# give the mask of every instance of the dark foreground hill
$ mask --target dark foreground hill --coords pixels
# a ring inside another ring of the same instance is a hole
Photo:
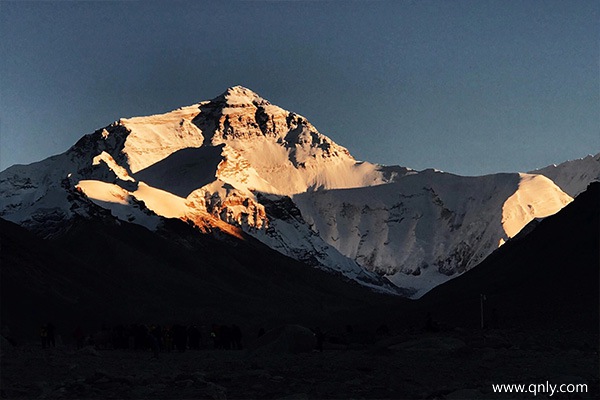
[[[555,330],[598,332],[599,323],[600,219],[600,183],[596,182],[589,185],[588,189],[558,213],[543,220],[529,234],[521,234],[508,242],[487,258],[479,265],[465,274],[434,289],[417,302],[419,309],[431,311],[443,323],[457,326],[478,326],[480,322],[481,303],[480,294],[485,295],[484,306],[485,324],[508,328],[557,329]]]
[[[162,324],[183,323],[189,324],[236,323],[255,328],[289,322],[311,325],[329,323],[351,323],[355,318],[368,320],[409,301],[401,298],[377,294],[355,283],[305,265],[278,253],[250,237],[217,239],[209,235],[199,235],[193,228],[178,220],[168,220],[166,228],[157,234],[135,224],[117,223],[106,219],[82,220],[74,222],[59,239],[42,240],[20,227],[4,220],[0,220],[2,250],[1,255],[2,325],[9,328],[15,338],[35,338],[42,324],[51,321],[69,338],[76,326],[82,325],[88,332],[99,329],[102,324],[158,323]]]

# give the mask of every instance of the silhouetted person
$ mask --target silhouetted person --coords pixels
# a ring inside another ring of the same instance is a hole
[[[160,350],[159,337],[160,333],[157,332],[161,329],[160,328],[156,326],[152,326],[149,331],[147,336],[147,340],[148,340],[153,353],[153,358],[158,359]]]
[[[314,333],[316,340],[316,350],[320,351],[318,352],[323,352],[323,344],[325,335],[324,334],[321,330],[320,327],[316,327],[314,331]]]
[[[128,340],[125,329],[124,325],[119,324],[112,329],[112,343],[114,349],[126,349],[128,346]]]
[[[490,327],[493,328],[499,328],[498,312],[496,308],[494,307],[491,312],[490,323]]]
[[[154,331],[153,329],[153,333],[157,341],[159,349],[160,350],[162,351],[164,347],[163,340],[163,330],[160,325],[156,325]]]
[[[45,324],[41,326],[40,331],[40,337],[43,350],[44,349],[47,347],[48,343],[48,335],[47,324],[46,326]]]
[[[147,333],[148,335],[147,329],[143,324],[137,324],[133,326],[134,349],[138,350],[143,349],[147,349],[148,344]]]
[[[242,348],[242,335],[241,328],[238,326],[234,324],[231,328],[231,333],[233,348],[236,349],[241,350]]]
[[[180,352],[185,352],[187,345],[187,328],[179,324],[175,324],[172,328],[173,338],[173,342],[176,349]]]
[[[215,349],[221,348],[220,347],[220,326],[217,324],[213,324],[211,330],[211,336],[213,340],[213,344]]]
[[[226,325],[222,325],[220,328],[220,338],[219,342],[220,344],[220,348],[228,350],[231,349],[232,339],[232,332],[230,328]]]
[[[258,335],[259,338],[265,334],[265,329],[261,327],[259,330]]]
[[[382,336],[388,336],[390,332],[388,326],[385,324],[383,324],[379,326],[376,331],[376,334]]]
[[[77,349],[81,349],[84,345],[85,335],[81,327],[77,325],[77,327],[73,333],[73,337],[75,340]]]
[[[192,349],[198,350],[200,347],[200,332],[197,327],[195,325],[188,327],[188,332],[187,332],[189,343],[189,348]]]
[[[431,332],[438,332],[439,330],[439,325],[433,319],[432,315],[429,311],[426,316],[425,329],[426,331]]]
[[[173,336],[172,327],[166,327],[164,331],[164,336],[165,348],[167,352],[169,352],[173,350],[174,342]]]
[[[51,322],[47,324],[47,332],[48,346],[55,347],[55,328],[54,326]]]

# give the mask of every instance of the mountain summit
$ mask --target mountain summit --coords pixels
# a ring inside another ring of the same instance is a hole
[[[247,88],[239,85],[229,87],[226,91],[212,100],[210,101],[213,103],[226,103],[229,107],[233,107],[236,105],[242,106],[251,105],[271,105],[268,101],[259,96],[258,94]]]
[[[67,152],[27,166],[14,166],[0,173],[0,215],[43,236],[61,235],[74,218],[114,218],[139,224],[153,230],[163,227],[167,218],[177,218],[189,222],[205,233],[220,232],[242,238],[251,235],[278,251],[312,266],[332,271],[378,290],[418,297],[431,288],[471,268],[533,219],[553,214],[572,200],[551,179],[539,174],[497,174],[479,177],[463,177],[431,170],[419,172],[401,166],[384,166],[355,160],[347,150],[319,132],[305,117],[272,104],[247,88],[234,86],[215,98],[159,115],[121,119],[82,138]]]

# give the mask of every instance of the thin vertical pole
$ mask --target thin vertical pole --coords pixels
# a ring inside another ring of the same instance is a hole
[[[484,294],[480,294],[480,311],[481,329],[485,328],[484,327],[484,304],[485,296]]]

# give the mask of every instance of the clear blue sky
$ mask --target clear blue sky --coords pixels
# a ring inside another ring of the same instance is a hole
[[[16,163],[30,163],[64,151],[82,136],[121,117],[156,114],[217,96],[230,86],[244,85],[280,107],[305,115],[322,133],[349,149],[357,159],[422,169],[431,167],[469,176],[502,171],[523,171],[600,152],[600,73],[599,64],[600,1],[385,1],[205,1],[0,2],[0,118],[0,170]]]

